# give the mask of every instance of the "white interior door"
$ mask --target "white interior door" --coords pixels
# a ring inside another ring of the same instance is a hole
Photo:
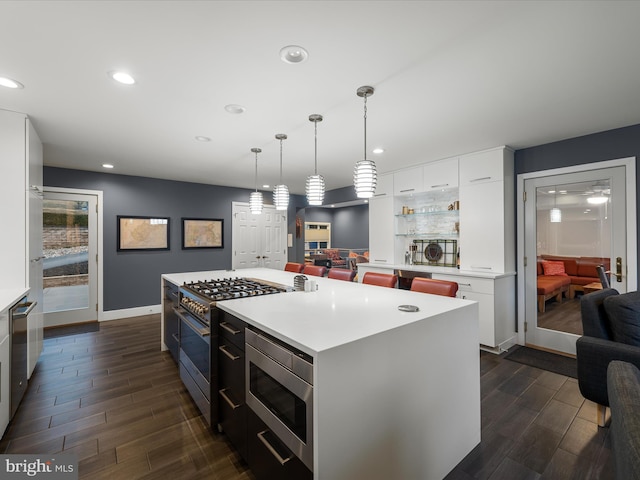
[[[44,326],[53,326],[76,323],[98,320],[98,258],[98,232],[97,195],[45,191],[43,205],[43,302]]]
[[[233,220],[232,233],[233,255],[232,268],[236,269],[262,267],[278,269],[283,269],[287,259],[287,212],[277,211],[274,206],[264,205],[262,215],[251,215],[248,203],[238,202],[232,202],[232,216]]]
[[[581,324],[579,318],[579,299],[583,285],[577,288],[576,296],[572,299],[573,288],[546,300],[538,295],[537,282],[538,269],[537,260],[546,255],[581,258],[608,259],[611,273],[611,286],[622,293],[636,286],[635,254],[628,249],[635,249],[635,208],[629,209],[628,185],[625,166],[614,167],[530,178],[524,181],[525,202],[524,207],[524,244],[526,263],[524,270],[525,290],[525,343],[537,347],[575,355],[575,342],[581,334]],[[576,320],[570,327],[567,319],[571,316]],[[629,221],[633,222],[633,232],[629,231]],[[628,234],[632,235],[633,241],[628,241]]]

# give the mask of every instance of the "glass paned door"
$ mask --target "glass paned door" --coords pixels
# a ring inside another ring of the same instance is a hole
[[[45,192],[43,204],[43,307],[45,318],[45,326],[49,326],[97,320],[96,243],[96,209],[97,201],[95,196],[66,193]]]
[[[582,333],[580,299],[584,294],[602,288],[595,266],[602,265],[610,277],[612,286],[621,293],[626,291],[627,275],[616,276],[616,264],[620,262],[626,267],[626,200],[624,166],[606,169],[549,176],[526,180],[527,201],[525,205],[525,247],[527,260],[526,277],[526,344],[575,355],[575,342]]]

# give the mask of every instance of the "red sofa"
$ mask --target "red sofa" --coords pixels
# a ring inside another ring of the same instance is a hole
[[[576,291],[584,291],[584,286],[595,282],[599,282],[599,277],[596,268],[599,265],[604,265],[605,270],[609,270],[610,266],[610,262],[609,258],[597,257],[576,257],[549,255],[542,255],[538,257],[537,266],[537,288],[538,310],[541,313],[545,311],[545,302],[551,298],[555,297],[557,301],[561,303],[563,292],[567,298],[574,298]],[[550,275],[545,274],[543,262],[548,261],[562,262],[564,267],[564,272]]]

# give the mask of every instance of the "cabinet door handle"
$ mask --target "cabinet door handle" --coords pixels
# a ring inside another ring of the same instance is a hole
[[[380,193],[378,194],[374,194],[374,197],[378,197],[385,196],[388,194],[386,193]]]
[[[450,185],[447,183],[444,184],[434,185],[429,186],[431,187],[429,188],[440,188],[445,187]]]
[[[236,355],[235,355],[227,350],[226,347],[226,345],[220,345],[219,348],[219,350],[223,353],[229,358],[234,361],[239,359],[241,357]]]
[[[462,283],[458,282],[459,285],[471,287],[471,284],[469,283]]]
[[[240,407],[242,405],[240,404],[236,404],[230,399],[226,393],[225,393],[228,388],[223,388],[225,389],[219,390],[219,393],[224,400],[228,403],[230,407],[234,410]]]
[[[284,465],[293,458],[293,454],[290,454],[287,458],[283,458],[265,437],[265,434],[269,433],[269,430],[265,430],[258,433],[257,436],[260,440],[281,465]]]
[[[488,177],[482,177],[469,180],[469,182],[475,182],[480,181],[489,180],[493,177],[489,176],[486,176]]]
[[[488,266],[483,266],[471,265],[472,270],[473,269],[477,269],[492,270],[492,267]]]
[[[177,343],[179,344],[180,343],[179,338],[177,335],[178,334],[172,334],[171,336],[176,342]]]
[[[374,262],[381,263],[387,263],[387,260],[385,259],[373,259]]]
[[[241,330],[233,329],[235,328],[230,327],[228,322],[222,322],[218,325],[222,328],[233,335],[237,335],[237,334],[241,333]]]
[[[409,188],[411,189],[406,189],[400,190],[401,193],[410,192],[415,190],[415,188]]]

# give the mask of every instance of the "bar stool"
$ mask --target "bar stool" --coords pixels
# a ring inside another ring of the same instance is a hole
[[[427,293],[451,297],[455,297],[458,289],[458,284],[455,282],[419,277],[415,277],[412,281],[410,290],[418,292]]]
[[[391,288],[395,288],[397,283],[397,275],[393,274],[388,274],[373,272],[366,272],[361,283],[380,286]]]
[[[306,275],[308,275],[322,277],[326,274],[327,270],[327,268],[323,266],[311,265],[305,265],[303,270],[302,273]]]
[[[304,268],[304,264],[297,263],[291,262],[287,262],[284,267],[284,271],[287,271],[295,273],[302,273],[302,272]]]
[[[352,282],[357,272],[356,270],[333,268],[329,269],[328,278]]]

